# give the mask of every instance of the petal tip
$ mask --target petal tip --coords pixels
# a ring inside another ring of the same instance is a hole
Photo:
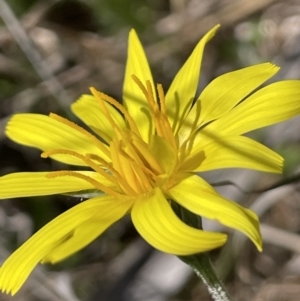
[[[277,73],[280,69],[280,66],[277,65],[271,62],[267,63],[274,69],[275,69]]]
[[[210,30],[206,33],[210,35],[210,39],[211,38],[214,36],[221,26],[221,24],[216,24],[215,26],[210,29]]]
[[[138,35],[135,29],[132,28],[129,32],[129,41],[135,40],[139,40]]]
[[[256,240],[253,240],[253,242],[255,245],[257,249],[260,253],[263,251],[263,242],[261,236]]]

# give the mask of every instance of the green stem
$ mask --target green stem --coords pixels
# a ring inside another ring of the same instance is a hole
[[[232,301],[226,289],[214,270],[208,254],[206,253],[200,253],[195,255],[183,256],[178,256],[182,261],[191,266],[197,275],[207,287],[210,294],[214,301]],[[182,221],[188,225],[197,229],[202,229],[202,221],[200,217],[196,215],[184,208],[179,205],[175,202],[171,200],[171,205],[174,211]]]
[[[197,275],[202,281],[206,286],[211,296],[214,301],[232,301],[232,300],[223,284],[215,272],[209,257],[207,253],[201,253],[196,255],[184,256],[179,257],[182,261],[191,266]]]

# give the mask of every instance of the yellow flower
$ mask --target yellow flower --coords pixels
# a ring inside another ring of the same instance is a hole
[[[198,172],[230,167],[251,169],[279,173],[282,167],[283,159],[273,151],[241,134],[291,118],[300,112],[300,82],[295,80],[283,81],[271,84],[253,93],[262,84],[274,75],[280,68],[270,63],[260,64],[222,75],[211,82],[195,100],[195,96],[199,80],[202,57],[205,45],[215,35],[218,25],[203,37],[174,79],[165,96],[161,85],[155,86],[144,51],[134,30],[130,32],[123,96],[124,106],[103,93],[91,88],[92,95],[84,95],[70,108],[94,133],[89,132],[68,120],[54,114],[47,116],[36,114],[15,114],[6,127],[6,135],[15,142],[43,150],[42,157],[49,157],[67,164],[90,167],[90,171],[27,172],[10,174],[0,178],[0,199],[89,191],[94,191],[96,196],[81,203],[57,217],[37,232],[7,259],[0,269],[0,287],[2,291],[13,294],[17,292],[38,263],[56,263],[83,248],[95,239],[112,224],[129,213],[138,232],[151,245],[161,251],[177,255],[187,255],[210,250],[223,245],[226,240],[226,234],[209,232],[193,228],[183,223],[173,211],[170,205],[171,199],[195,214],[217,220],[224,225],[241,231],[251,239],[258,249],[263,249],[257,216],[253,212],[222,197],[204,180],[198,176]]]

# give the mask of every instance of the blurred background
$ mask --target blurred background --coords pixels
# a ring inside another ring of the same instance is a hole
[[[115,0],[0,0],[0,175],[15,172],[53,170],[64,168],[60,163],[40,158],[40,151],[16,145],[4,136],[5,124],[13,113],[30,112],[46,114],[53,112],[78,122],[70,112],[69,105],[92,86],[120,100],[126,56],[128,32],[132,26],[136,29],[145,47],[156,82],[162,83],[166,90],[174,76],[203,34],[219,22],[222,26],[216,36],[207,46],[203,62],[199,91],[210,81],[218,75],[253,64],[270,61],[281,66],[281,70],[274,80],[291,79],[300,79],[300,0],[293,0]],[[246,301],[300,301],[300,197],[297,184],[300,160],[300,118],[295,118],[287,122],[249,134],[280,153],[285,159],[284,175],[280,176],[233,169],[202,175],[212,183],[229,180],[236,184],[216,187],[223,195],[255,210],[261,219],[264,242],[264,252],[259,254],[248,239],[213,222],[205,221],[205,229],[227,231],[230,238],[225,247],[212,252],[211,256],[229,291],[235,300]],[[191,269],[176,258],[153,250],[138,236],[129,219],[125,218],[106,231],[104,235],[79,253],[54,266],[39,266],[30,277],[23,288],[14,298],[0,293],[0,300],[49,301],[158,301],[211,300],[206,289],[194,275]],[[7,200],[0,203],[0,260],[2,261],[34,232],[60,213],[77,204],[81,200],[64,196]],[[250,191],[260,190],[291,177],[296,176],[290,184],[259,193]]]

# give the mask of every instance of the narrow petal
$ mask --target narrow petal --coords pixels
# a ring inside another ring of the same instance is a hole
[[[139,128],[141,136],[148,143],[150,134],[153,132],[154,128],[152,123],[148,105],[145,97],[141,90],[132,78],[132,74],[138,77],[142,84],[146,86],[146,81],[150,81],[153,88],[155,87],[153,81],[151,72],[144,50],[138,37],[135,31],[131,30],[129,34],[128,49],[128,55],[126,67],[125,74],[123,89],[123,97],[124,105],[127,109]]]
[[[201,140],[199,137],[199,145],[195,146],[191,154],[181,168],[183,170],[189,170],[185,168],[192,165],[194,169],[193,171],[206,171],[225,168],[244,168],[268,172],[281,173],[283,164],[283,158],[275,152],[261,144],[247,137],[241,136],[227,136],[215,139],[211,142],[203,146],[200,145]],[[196,162],[199,157],[199,152],[204,158],[204,160]]]
[[[68,257],[76,252],[80,250],[89,244],[94,240],[112,224],[121,218],[127,213],[130,208],[132,204],[132,200],[123,200],[121,201],[117,199],[114,200],[112,197],[104,196],[106,197],[97,198],[99,203],[95,209],[98,212],[93,216],[81,224],[74,231],[69,239],[65,241],[54,249],[47,256],[43,258],[42,263],[50,262],[50,263],[54,264]]]
[[[80,250],[89,244],[93,241],[107,228],[114,222],[123,216],[127,212],[125,211],[121,216],[117,215],[117,218],[109,216],[107,217],[93,216],[78,226],[70,235],[67,240],[57,246],[42,259],[41,263],[49,263],[54,264],[65,259],[66,258]]]
[[[253,130],[284,121],[293,117],[300,113],[300,80],[285,80],[287,81],[282,81],[271,84],[261,89],[252,95],[225,115],[207,126],[207,130],[212,130],[222,134],[233,135],[239,135]]]
[[[123,216],[128,210],[131,205],[131,202],[120,201],[113,198],[105,196],[96,198],[83,202],[60,215],[37,232],[10,256],[4,263],[0,269],[0,289],[4,292],[14,295],[20,288],[28,277],[31,272],[40,261],[51,261],[55,262],[64,258],[72,254],[85,246],[92,241],[104,231],[108,227]],[[83,239],[83,233],[87,236]],[[57,252],[62,250],[62,254]]]
[[[262,249],[262,240],[259,227],[259,223],[257,215],[254,212],[220,196],[205,180],[197,176],[192,176],[185,179],[176,186],[170,189],[169,192],[170,196],[179,204],[194,213],[210,219],[215,219],[224,225],[242,232],[249,237],[260,252]]]
[[[47,178],[46,176],[50,172],[22,172],[20,173],[14,173],[10,174],[0,177],[0,199],[4,199],[20,197],[39,196],[45,195],[60,194],[70,192],[80,191],[84,190],[95,189],[93,185],[84,180],[75,177],[69,176],[65,176],[53,178]],[[76,172],[92,178],[93,179],[109,187],[112,187],[112,183],[99,174],[95,172],[87,171],[76,171]]]
[[[263,64],[255,65],[235,71],[227,73],[218,77],[209,84],[203,91],[199,97],[199,101],[201,101],[201,115],[202,123],[206,123],[219,118],[228,112],[242,100],[266,81],[275,75],[279,71],[279,67],[270,63],[265,63]]]
[[[172,82],[168,91],[165,97],[165,100],[167,109],[167,113],[173,129],[176,134],[179,127],[190,109],[196,93],[199,83],[200,71],[203,53],[205,47],[208,42],[215,34],[220,25],[217,25],[212,29],[201,39],[188,59],[179,71]]]
[[[85,135],[75,129],[48,116],[37,114],[16,114],[9,121],[6,128],[6,134],[9,138],[17,143],[37,148],[43,151],[48,151],[54,149],[69,149],[84,155],[88,153],[96,154],[104,159],[108,159],[106,155]],[[83,161],[72,156],[58,154],[51,156],[51,158],[69,164],[83,166],[87,165]]]
[[[224,74],[218,77],[214,80],[205,88],[201,94],[185,120],[183,125],[180,130],[179,135],[182,136],[187,136],[191,130],[191,128],[198,128],[202,125],[219,118],[224,115],[258,87],[278,72],[279,68],[273,64],[269,63],[264,63]]]
[[[156,188],[153,192],[153,194],[148,196],[147,198],[136,200],[131,213],[133,223],[140,234],[146,241],[154,247],[164,252],[176,255],[188,255],[207,251],[219,247],[225,243],[226,239],[226,234],[207,232],[193,228],[183,223],[176,215],[160,189]]]
[[[108,143],[116,136],[114,128],[111,125],[106,116],[101,109],[97,99],[91,95],[82,95],[76,102],[71,105],[72,112],[97,134],[104,139]],[[110,105],[106,103],[106,106],[110,114],[116,123],[121,129],[126,127],[124,119],[121,115],[115,108]]]

